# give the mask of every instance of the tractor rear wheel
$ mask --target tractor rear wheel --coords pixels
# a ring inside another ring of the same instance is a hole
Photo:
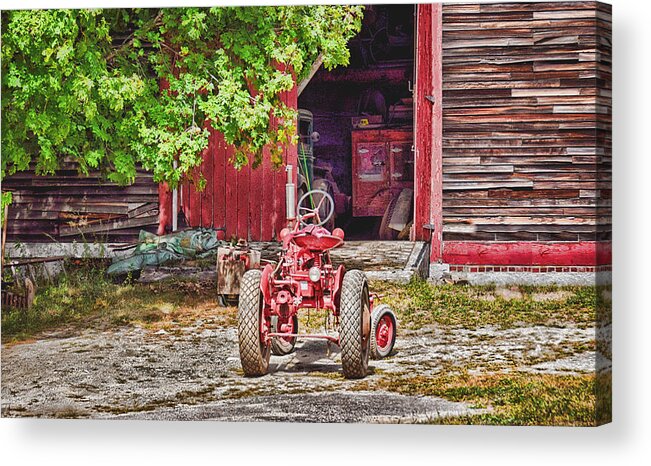
[[[368,362],[370,350],[370,303],[367,279],[361,270],[349,270],[344,276],[342,285],[340,305],[340,329],[339,334],[343,372],[346,378],[361,378],[366,376],[368,371]]]
[[[297,339],[296,337],[289,337],[285,338],[281,337],[273,337],[271,341],[271,350],[273,355],[279,356],[283,356],[291,353],[294,349]],[[282,333],[298,333],[298,316],[294,315],[288,319],[291,324],[291,331]],[[271,328],[273,333],[281,332],[282,323],[276,318],[272,317],[272,321]]]
[[[271,344],[264,339],[263,328],[268,328],[268,324],[265,320],[263,313],[263,300],[260,288],[261,270],[249,270],[242,276],[238,313],[238,333],[240,357],[243,370],[246,376],[261,376],[268,372],[271,349]]]

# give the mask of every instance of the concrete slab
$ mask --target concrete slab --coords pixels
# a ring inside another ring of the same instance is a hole
[[[347,269],[360,269],[367,273],[369,279],[408,282],[414,274],[426,278],[428,274],[429,258],[429,245],[424,242],[396,241],[347,241],[342,246],[331,251],[331,257],[335,265],[344,264]],[[115,250],[125,245],[116,243],[76,243],[7,243],[8,256],[15,258],[63,256],[77,258],[102,258],[125,257],[132,253],[132,250]],[[251,242],[251,248],[261,251],[262,258],[268,260],[277,260],[280,249],[280,242]],[[163,267],[159,270],[164,276],[170,272]]]
[[[429,259],[429,246],[426,242],[394,241],[347,241],[342,246],[331,251],[331,258],[335,265],[344,264],[347,269],[359,269],[364,271],[369,279],[402,282],[407,282],[415,275],[426,278],[428,273]],[[280,245],[276,243],[251,243],[252,248],[261,250],[263,259],[276,260],[280,251]]]

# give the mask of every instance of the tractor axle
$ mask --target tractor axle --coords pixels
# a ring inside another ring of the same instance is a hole
[[[324,339],[332,342],[339,345],[339,339],[332,336],[327,335],[311,334],[284,333],[279,333],[271,332],[266,334],[269,337],[292,338],[297,337],[295,338],[314,339]]]

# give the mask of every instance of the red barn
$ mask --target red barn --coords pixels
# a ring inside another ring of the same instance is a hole
[[[351,66],[328,71],[320,68],[312,78],[284,96],[286,104],[311,112],[319,138],[313,147],[314,163],[327,173],[345,204],[337,220],[351,238],[378,239],[378,227],[399,191],[409,194],[407,240],[429,242],[432,274],[486,272],[590,272],[609,270],[611,259],[611,6],[596,2],[547,2],[396,5],[367,6],[362,31],[350,44]],[[8,241],[36,242],[52,238],[65,242],[98,233],[105,242],[133,241],[140,228],[163,231],[171,227],[172,193],[153,184],[151,176],[141,172],[134,187],[120,188],[91,179],[81,179],[65,167],[49,182],[24,173],[9,178],[2,183],[16,192],[9,219]],[[232,151],[219,133],[213,133],[201,169],[208,183],[201,193],[186,185],[177,193],[181,225],[225,228],[226,235],[261,241],[275,240],[285,223],[285,171],[273,169],[267,160],[260,168],[236,170],[227,163]],[[286,147],[285,165],[298,166],[298,147]],[[69,219],[82,214],[87,224],[69,227]]]
[[[413,203],[410,239],[430,242],[431,272],[592,272],[610,267],[611,131],[611,6],[595,2],[551,2],[547,3],[498,3],[382,5],[367,6],[362,33],[351,42],[351,66],[328,72],[321,68],[299,95],[296,89],[285,96],[285,103],[311,111],[321,140],[313,146],[315,158],[328,166],[339,190],[352,197],[353,211],[360,172],[360,151],[375,152],[388,160],[397,146],[413,151]],[[273,240],[284,225],[285,173],[266,164],[260,169],[233,170],[227,162],[231,152],[219,134],[213,134],[202,169],[209,187],[200,193],[187,186],[181,190],[181,210],[190,226],[225,227],[227,235],[262,241]],[[345,223],[361,238],[373,239],[373,229],[382,213],[361,210]],[[170,194],[161,189],[161,224],[169,225]],[[297,147],[287,147],[285,164],[298,165]],[[355,117],[370,115],[366,127],[353,128]]]

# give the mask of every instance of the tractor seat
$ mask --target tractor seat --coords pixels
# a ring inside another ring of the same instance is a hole
[[[343,244],[343,230],[337,228],[331,234],[326,228],[310,225],[292,235],[290,241],[300,247],[312,251],[326,251],[337,247]]]

